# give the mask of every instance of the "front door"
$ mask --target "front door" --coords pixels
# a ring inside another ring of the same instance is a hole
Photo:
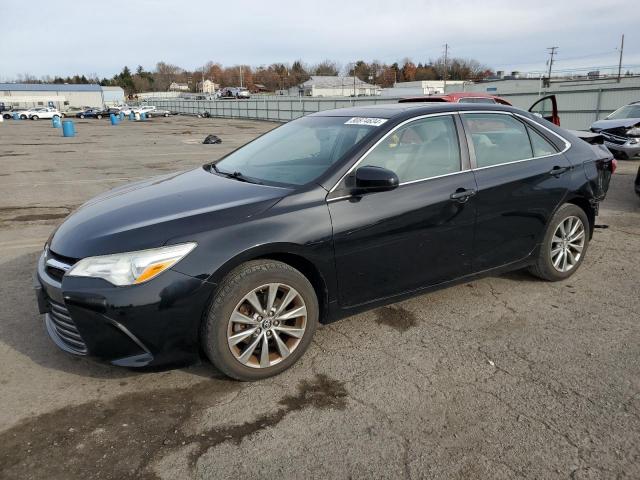
[[[563,177],[572,167],[566,158],[549,139],[550,133],[508,113],[463,113],[462,117],[470,148],[472,165],[478,187],[476,202],[478,214],[474,248],[473,271],[480,271],[514,262],[526,258],[542,240],[547,223],[558,205],[567,194],[566,181]]]
[[[391,132],[359,162],[358,166],[372,165],[386,168],[395,172],[401,181],[399,187],[393,190],[356,196],[344,195],[348,178],[328,198],[334,233],[335,260],[339,286],[339,301],[342,307],[354,306],[418,289],[460,277],[470,272],[476,209],[475,197],[476,185],[473,174],[468,168],[468,156],[465,143],[461,151],[458,132],[462,128],[456,115],[447,114],[422,118],[408,123]]]
[[[555,95],[550,95],[541,98],[535,102],[529,109],[528,111],[547,120],[556,125],[560,126],[560,121],[557,104],[557,100]]]

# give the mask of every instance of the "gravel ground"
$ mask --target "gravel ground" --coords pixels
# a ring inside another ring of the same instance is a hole
[[[640,478],[640,209],[632,185],[638,162],[621,162],[598,220],[599,225],[581,270],[567,281],[549,284],[519,272],[483,279],[358,315],[319,329],[310,350],[294,368],[275,378],[251,384],[228,381],[206,363],[179,370],[141,372],[122,369],[73,358],[57,350],[47,337],[30,288],[36,258],[53,227],[78,205],[100,192],[130,180],[195,166],[216,158],[274,126],[264,122],[176,117],[110,127],[107,121],[77,121],[78,136],[66,139],[45,120],[0,123],[0,294],[5,303],[0,312],[0,477],[10,479],[243,478],[570,478],[575,479]],[[211,133],[222,137],[222,145],[201,145],[203,137]]]

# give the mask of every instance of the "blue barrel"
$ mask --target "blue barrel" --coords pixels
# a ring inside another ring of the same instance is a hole
[[[135,115],[133,111],[131,111],[129,115],[129,119],[130,121],[134,121],[135,119]]]
[[[110,117],[111,125],[116,125],[120,122],[119,121],[118,117],[114,114],[113,113],[109,115],[111,116]]]
[[[52,127],[55,128],[61,128],[62,124],[60,118],[61,117],[55,116],[52,119]]]
[[[14,112],[13,115],[13,120],[20,120],[20,116],[18,112]]]
[[[140,115],[140,119],[142,120],[146,120],[147,116],[145,112],[141,112]]]
[[[75,132],[75,127],[73,121],[69,120],[66,120],[62,122],[62,126],[63,136],[66,137],[71,137],[75,136],[76,130]]]
[[[124,120],[125,118],[125,114],[123,112],[119,112],[118,116],[120,121]]]

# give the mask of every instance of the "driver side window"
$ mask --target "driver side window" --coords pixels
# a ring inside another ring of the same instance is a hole
[[[417,120],[397,129],[386,137],[370,152],[361,164],[386,168],[396,173],[401,183],[415,181],[457,172],[461,170],[461,158],[456,128],[452,115],[444,115]]]

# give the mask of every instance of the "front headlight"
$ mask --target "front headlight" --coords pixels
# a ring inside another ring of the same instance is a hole
[[[634,136],[640,136],[640,126],[635,126],[637,127],[633,127],[627,130],[627,135]]]
[[[117,254],[83,258],[65,274],[69,276],[101,278],[117,286],[123,286],[142,283],[151,279],[173,266],[195,248],[197,244],[193,242],[146,250]]]

